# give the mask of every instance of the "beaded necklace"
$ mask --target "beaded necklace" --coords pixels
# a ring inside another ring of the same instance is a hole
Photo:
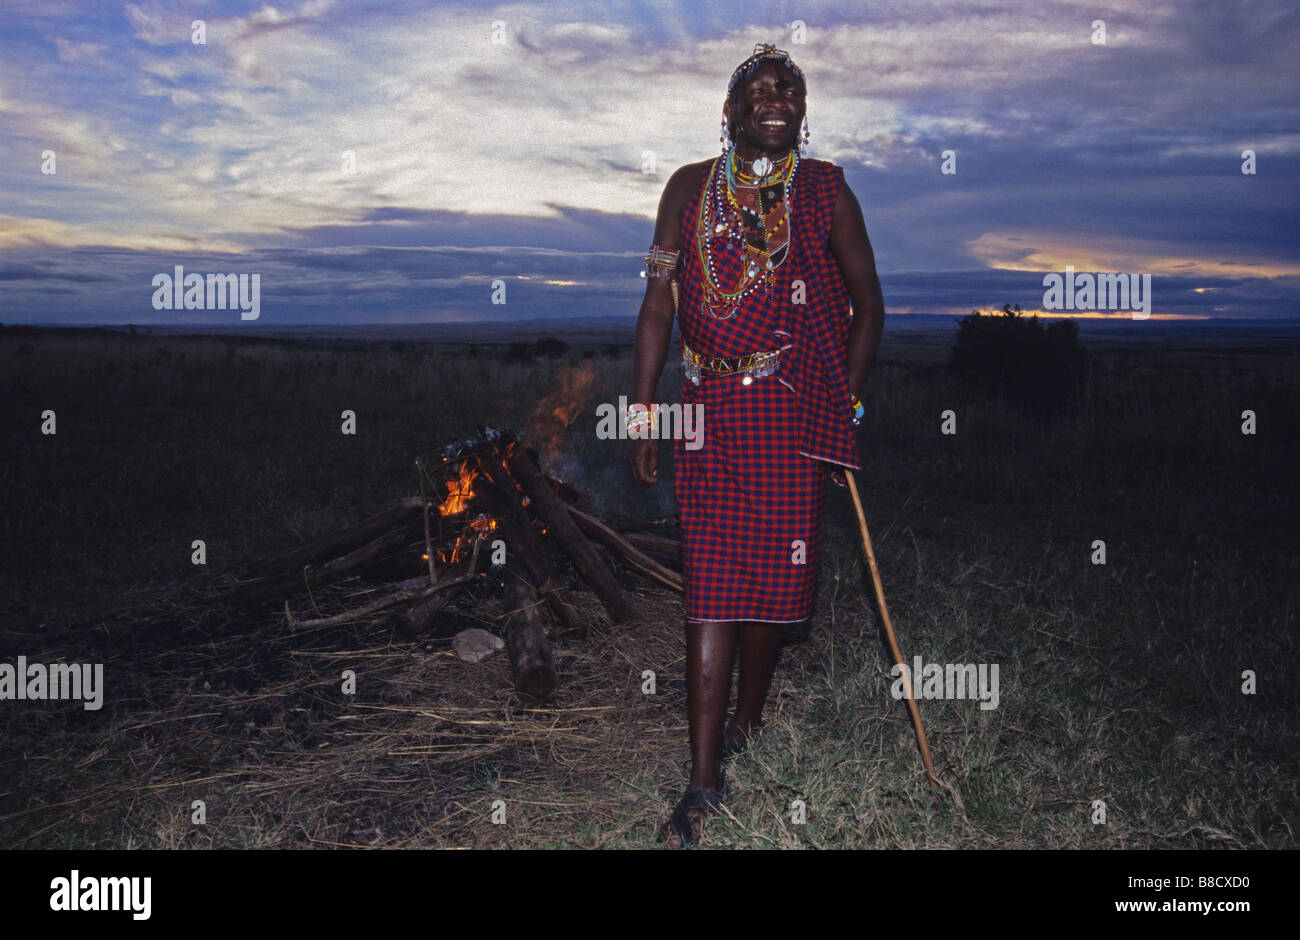
[[[763,284],[771,291],[775,271],[789,254],[790,185],[797,169],[799,155],[793,150],[766,176],[759,178],[745,172],[737,165],[738,157],[732,149],[723,174],[717,173],[719,161],[714,161],[700,201],[696,229],[696,245],[703,277],[704,295],[700,310],[715,319],[728,320],[735,315],[743,298]],[[724,289],[719,284],[712,243],[715,236],[740,242],[744,247],[739,280],[731,289]],[[784,227],[786,239],[773,250],[772,244]],[[772,188],[780,184],[780,199],[776,198]],[[746,203],[757,199],[758,211]],[[738,197],[737,188],[748,190]],[[721,317],[718,311],[730,311]],[[770,203],[764,207],[765,197]]]

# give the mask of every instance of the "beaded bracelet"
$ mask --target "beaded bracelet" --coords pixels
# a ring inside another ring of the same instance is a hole
[[[859,398],[854,394],[851,399],[852,410],[853,412],[852,419],[852,423],[855,427],[860,425],[865,413],[865,409]]]
[[[650,405],[643,403],[630,403],[627,410],[626,429],[630,437],[634,431],[638,431],[644,427],[649,429],[652,434],[655,432],[657,424],[655,411]]]
[[[626,427],[629,433],[640,430],[642,427],[653,429],[653,419],[648,413],[642,412],[629,417]]]

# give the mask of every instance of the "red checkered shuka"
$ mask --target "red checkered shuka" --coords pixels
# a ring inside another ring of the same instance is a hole
[[[833,465],[858,469],[845,360],[850,314],[848,293],[829,245],[830,228],[843,169],[828,162],[802,159],[791,182],[789,206],[790,248],[769,289],[760,287],[745,297],[734,317],[721,321],[702,308],[704,289],[694,234],[703,187],[682,210],[678,316],[682,341],[704,356],[732,357],[781,348],[779,371],[744,385],[743,376],[703,374],[699,387],[687,379],[682,390],[683,409],[703,404],[702,447],[679,437],[675,444],[676,488],[683,538],[686,618],[691,621],[799,622],[811,615],[822,543],[822,524],[828,474]],[[738,282],[744,247],[716,235],[712,253],[719,284],[730,285]],[[796,280],[804,281],[803,303],[795,303]]]

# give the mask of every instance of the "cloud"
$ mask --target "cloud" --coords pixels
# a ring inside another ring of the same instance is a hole
[[[148,230],[134,232],[122,227],[109,228],[91,224],[27,218],[0,215],[0,248],[12,251],[35,247],[68,249],[89,246],[100,248],[116,248],[148,252],[193,251],[239,251],[241,247],[237,243],[180,232],[169,234]]]
[[[103,53],[105,48],[102,44],[91,42],[75,42],[59,37],[55,37],[54,42],[56,46],[59,62],[76,65],[100,65],[104,63]]]
[[[885,272],[1058,269],[1062,265],[1192,276],[1295,273],[1300,152],[1292,50],[1300,36],[1300,14],[1289,4],[1112,0],[1101,10],[1067,2],[806,4],[807,43],[789,44],[789,10],[776,2],[744,6],[748,21],[699,3],[635,11],[582,2],[481,6],[400,1],[362,9],[325,0],[240,6],[142,0],[94,17],[55,3],[3,41],[8,68],[0,78],[0,142],[18,158],[0,169],[6,226],[0,245],[28,254],[80,248],[258,254],[269,250],[455,246],[644,251],[664,181],[678,165],[714,154],[725,79],[758,38],[785,44],[808,75],[813,155],[839,162],[863,205],[878,261]],[[58,154],[58,175],[42,175],[38,155],[50,148]],[[191,20],[205,20],[207,45],[190,43]],[[1257,153],[1258,173],[1242,176],[1241,152]],[[1093,43],[1093,19],[1107,20],[1106,44]],[[956,153],[956,175],[939,172],[945,150]],[[579,270],[555,279],[592,282]]]
[[[183,12],[168,9],[159,3],[127,3],[123,9],[132,29],[134,37],[151,45],[164,45],[190,41],[190,25],[194,18]]]
[[[1053,272],[1061,272],[1068,264],[1077,271],[1110,272],[1135,272],[1186,277],[1239,277],[1244,276],[1274,278],[1300,275],[1300,259],[1279,257],[1266,261],[1241,248],[1230,249],[1233,257],[1180,254],[1167,242],[1121,235],[1077,237],[1051,230],[1036,232],[1019,230],[1012,232],[985,232],[969,244],[972,255],[991,268]]]

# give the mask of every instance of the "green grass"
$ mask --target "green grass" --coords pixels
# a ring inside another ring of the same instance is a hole
[[[60,703],[4,703],[0,787],[0,844],[30,847],[239,847],[350,844],[397,846],[645,847],[684,786],[685,720],[680,601],[631,578],[653,614],[634,628],[609,628],[593,604],[590,635],[556,640],[562,692],[552,709],[521,710],[500,657],[472,668],[360,624],[344,630],[289,637],[279,610],[249,615],[225,608],[217,586],[240,569],[418,491],[413,459],[484,424],[511,425],[535,443],[556,431],[550,465],[596,497],[602,511],[648,516],[673,511],[668,447],[657,491],[630,484],[621,443],[594,439],[595,405],[627,391],[631,358],[570,338],[570,356],[508,364],[502,347],[322,343],[0,331],[5,510],[0,573],[5,625],[1,660],[108,661],[111,706],[94,714]],[[888,340],[868,385],[860,481],[891,612],[907,657],[1000,665],[1000,706],[988,712],[969,700],[920,703],[944,790],[927,788],[904,706],[890,697],[888,662],[846,492],[832,492],[817,616],[810,641],[783,654],[763,730],[731,769],[730,815],[709,821],[706,845],[758,847],[1296,847],[1298,671],[1294,637],[1300,568],[1291,519],[1299,518],[1300,377],[1247,359],[1189,370],[1173,351],[1097,358],[1082,415],[1044,426],[963,392],[929,357],[891,358]],[[366,662],[364,693],[353,705],[332,694],[340,663]],[[584,405],[569,421],[534,414],[538,401],[562,388]],[[458,724],[450,705],[482,708],[492,726]],[[197,792],[209,801],[209,825],[191,826],[188,805]],[[659,672],[661,695],[639,695],[643,668]],[[491,599],[461,609],[492,629]],[[509,805],[506,827],[485,823],[495,798]],[[189,563],[193,539],[207,542],[207,568]],[[1257,411],[1259,434],[1240,434],[1240,412]],[[943,410],[957,411],[958,434],[939,433]],[[58,435],[39,433],[43,410],[56,411]],[[358,434],[340,434],[342,410],[356,411]],[[659,398],[672,401],[679,380],[669,368]],[[1090,563],[1094,539],[1106,541],[1107,564]],[[1257,674],[1257,695],[1241,694],[1243,670]],[[790,822],[792,800],[807,804],[807,824]],[[1106,801],[1107,824],[1092,824],[1093,801]]]

